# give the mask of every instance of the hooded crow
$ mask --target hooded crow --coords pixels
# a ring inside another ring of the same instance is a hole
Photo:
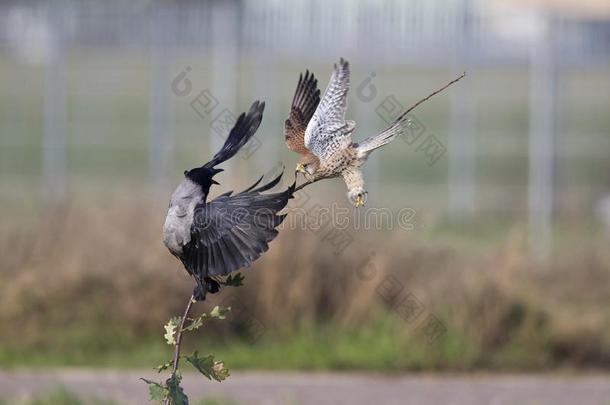
[[[207,164],[184,172],[184,178],[172,195],[163,230],[163,240],[165,245],[173,255],[180,259],[188,273],[194,278],[196,285],[193,295],[196,300],[204,300],[207,293],[216,293],[220,288],[221,277],[250,264],[260,257],[268,248],[268,243],[278,235],[277,227],[281,224],[286,215],[277,215],[287,204],[294,191],[295,183],[283,192],[262,194],[277,185],[280,181],[282,174],[265,184],[260,185],[262,177],[250,187],[236,194],[230,191],[208,202],[208,196],[211,186],[218,183],[212,178],[223,170],[215,167],[236,154],[252,137],[260,125],[265,104],[257,101],[252,104],[249,111],[240,115],[220,151]]]

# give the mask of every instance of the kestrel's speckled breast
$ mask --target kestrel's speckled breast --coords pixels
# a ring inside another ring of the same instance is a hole
[[[360,163],[357,158],[357,151],[351,144],[348,148],[340,150],[336,150],[324,163],[316,172],[316,177],[339,177],[345,168],[351,166],[360,166]]]

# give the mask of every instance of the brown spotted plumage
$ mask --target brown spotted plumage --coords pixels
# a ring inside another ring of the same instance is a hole
[[[286,144],[289,149],[300,154],[312,154],[304,145],[304,136],[307,125],[315,112],[320,100],[320,91],[317,86],[317,80],[312,73],[306,71],[305,75],[301,74],[298,83],[292,102],[289,116],[284,125],[284,132]]]

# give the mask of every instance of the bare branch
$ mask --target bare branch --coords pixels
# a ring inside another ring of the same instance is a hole
[[[316,182],[322,179],[317,179],[313,181],[308,181],[302,184],[295,188],[294,192],[296,192],[311,184]]]
[[[398,117],[395,121],[396,122],[400,121],[410,112],[422,103],[428,100],[435,95],[443,91],[449,87],[463,78],[467,74],[464,71],[459,77],[453,80],[444,86],[418,101],[410,107]]]
[[[173,366],[172,371],[170,377],[175,375],[178,369],[179,365],[181,346],[182,338],[182,334],[190,311],[193,303],[195,302],[193,294],[191,296],[186,307],[179,326],[176,337],[176,342],[173,360]],[[171,405],[171,401],[168,396],[165,400],[165,405]]]

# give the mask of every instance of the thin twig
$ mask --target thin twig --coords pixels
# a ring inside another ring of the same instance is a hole
[[[182,335],[188,315],[191,309],[192,304],[195,302],[193,294],[191,296],[185,309],[184,314],[181,320],[176,336],[176,342],[173,360],[173,366],[170,378],[174,376],[178,369],[180,357],[181,345],[182,339]],[[165,405],[170,405],[171,401],[168,396],[165,400]]]
[[[295,188],[294,192],[296,192],[309,185],[318,181],[322,179],[323,178],[320,178],[312,181],[308,181],[302,184]]]
[[[463,72],[459,77],[453,80],[444,86],[418,101],[410,107],[398,117],[395,121],[396,122],[400,121],[410,112],[422,103],[426,101],[435,95],[443,91],[449,87],[463,78],[466,74],[466,72]]]

